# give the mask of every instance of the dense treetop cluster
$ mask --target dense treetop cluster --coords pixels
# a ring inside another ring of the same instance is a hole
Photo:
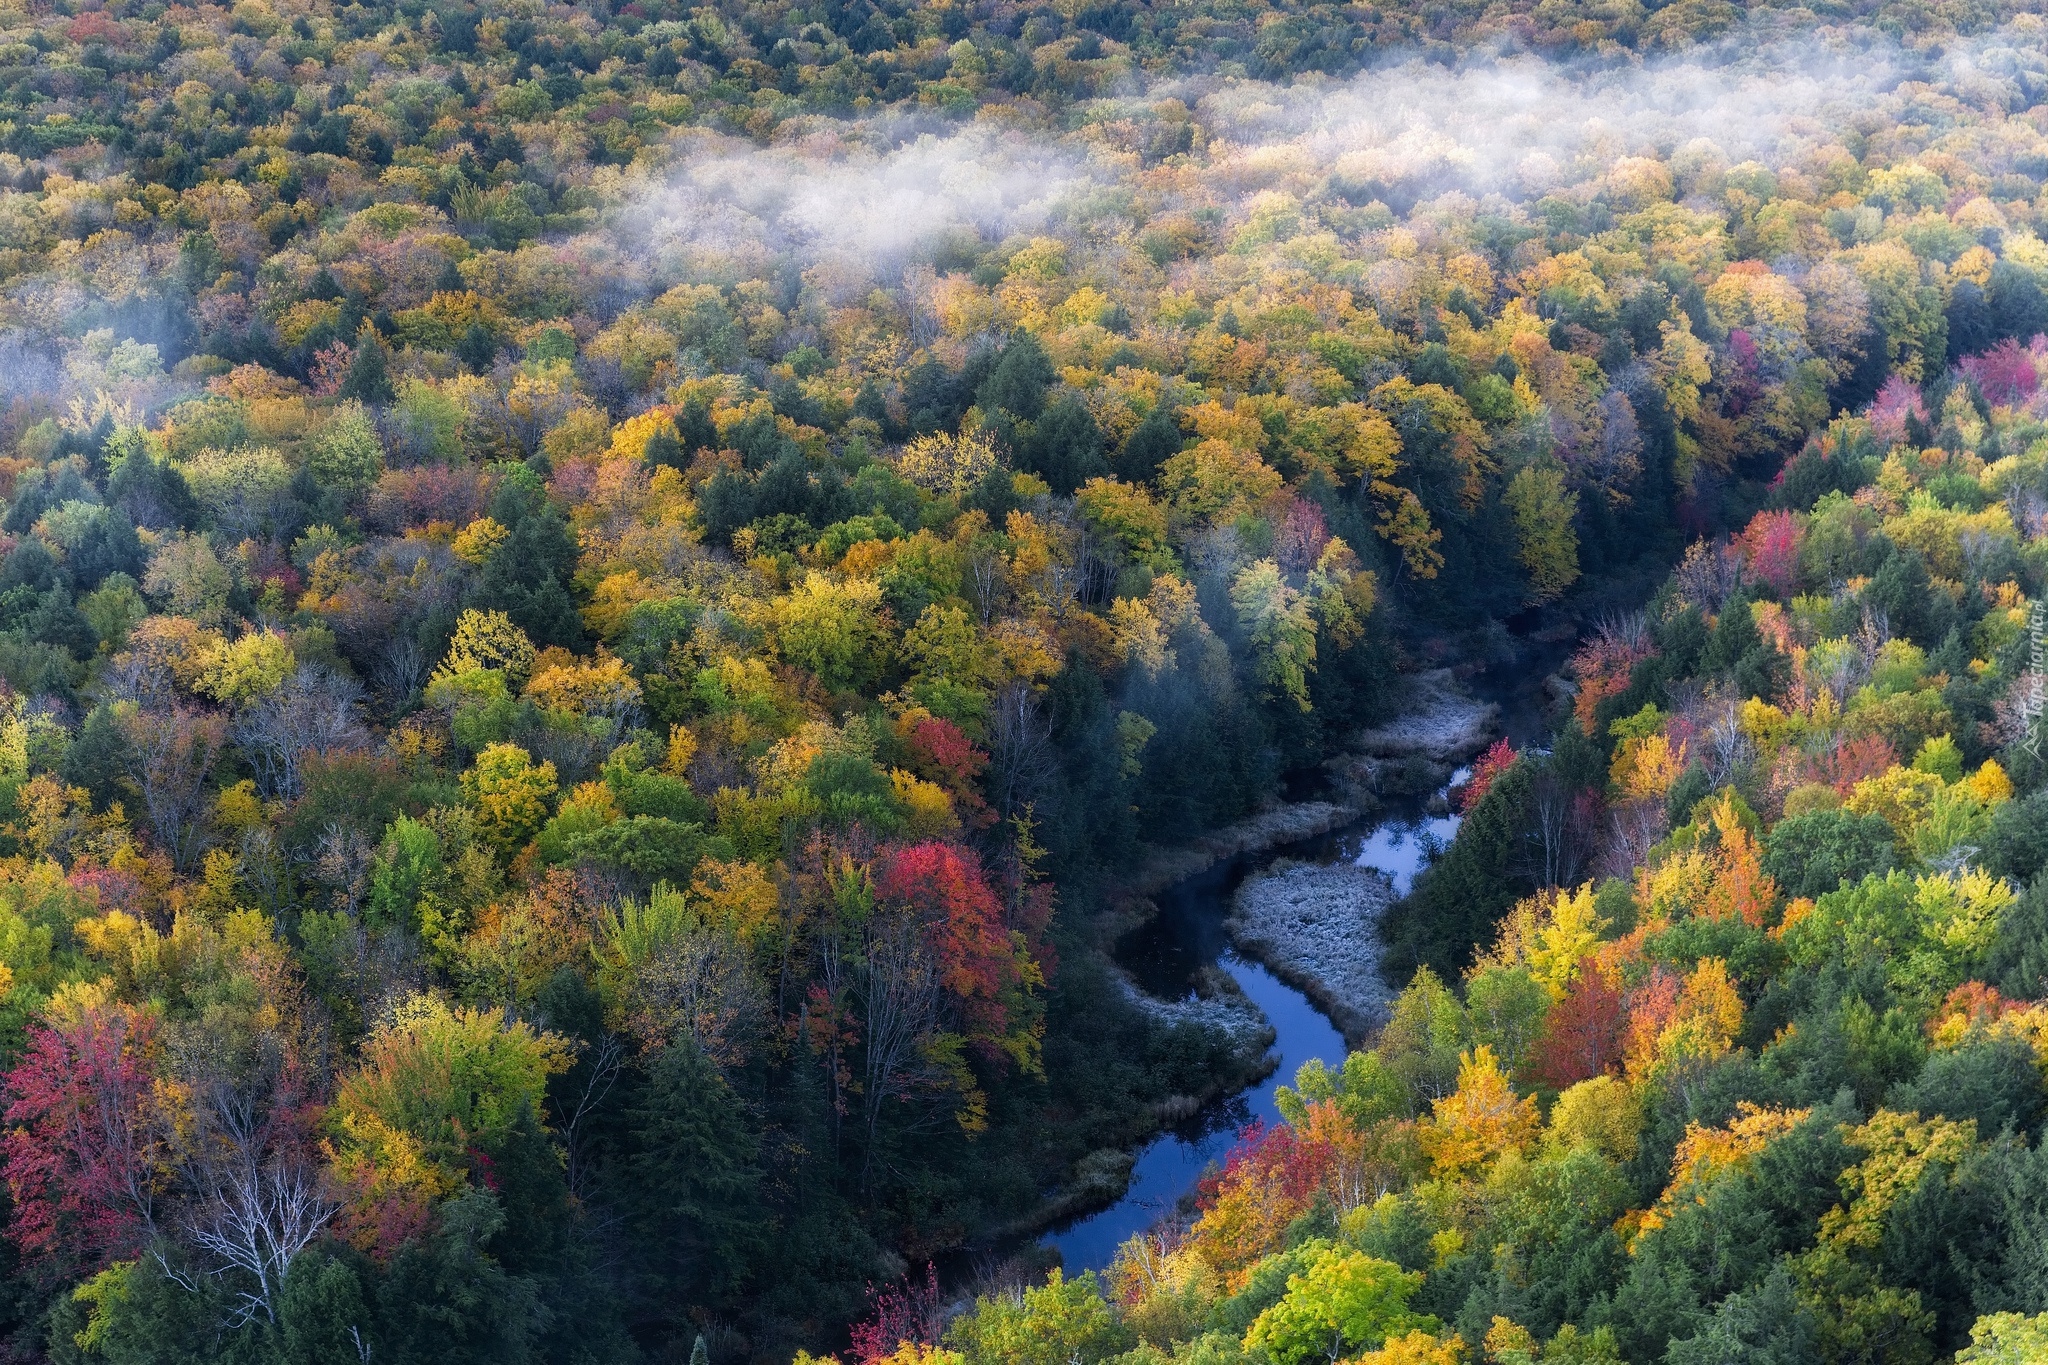
[[[1254,1067],[1232,1037],[1154,1022],[1106,965],[1113,883],[1150,849],[1238,817],[1384,714],[1398,669],[1499,651],[1509,622],[1607,620],[1579,660],[1578,710],[1547,756],[1494,754],[1459,839],[1391,926],[1407,1024],[1225,1173],[1169,1274],[1129,1252],[1107,1299],[1073,1279],[1017,1300],[1104,1324],[1080,1353],[1352,1354],[1419,1331],[1413,1353],[1578,1338],[1635,1362],[1759,1316],[1845,1359],[1923,1359],[2036,1291],[2020,1252],[1884,1262],[1889,1209],[1826,1193],[1870,1151],[1933,1159],[1964,1210],[2038,1208],[2036,1038],[2040,769],[2024,748],[2027,611],[2042,593],[2048,138],[2040,17],[1991,5],[1844,10],[1126,6],[284,6],[0,9],[0,987],[7,1351],[20,1359],[260,1361],[764,1359],[828,1347],[906,1267],[1019,1235],[1079,1166]],[[1631,1289],[1696,1216],[1666,1189],[1678,1148],[1770,1153],[1795,1138],[1813,1149],[1768,1258]],[[1501,1231],[1550,1179],[1586,1183],[1580,1234]],[[1024,1360],[999,1304],[912,1348]],[[1375,1326],[1303,1347],[1319,1293],[1383,1305]],[[1306,1162],[1256,1218],[1230,1202],[1297,1147]],[[1714,116],[1663,118],[1670,53]],[[1442,111],[1429,137],[1387,111],[1403,100]],[[1874,1303],[1911,1329],[1865,1348]],[[1585,1113],[1641,1119],[1587,1144]],[[1542,1245],[1556,1277],[1496,1248]]]

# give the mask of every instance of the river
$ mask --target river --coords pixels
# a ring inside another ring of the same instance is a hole
[[[1412,798],[1393,801],[1379,815],[1314,839],[1230,860],[1155,897],[1160,912],[1120,944],[1116,959],[1145,991],[1166,1000],[1189,999],[1197,970],[1212,963],[1226,972],[1274,1026],[1277,1066],[1254,1086],[1211,1104],[1183,1123],[1153,1138],[1138,1152],[1126,1195],[1108,1208],[1053,1227],[1041,1240],[1058,1251],[1067,1274],[1107,1268],[1120,1244],[1154,1225],[1191,1191],[1207,1167],[1222,1160],[1246,1124],[1279,1122],[1275,1091],[1291,1083],[1301,1065],[1318,1057],[1334,1069],[1348,1051],[1337,1028],[1306,996],[1233,950],[1224,927],[1235,891],[1245,876],[1279,857],[1324,862],[1343,860],[1388,873],[1397,895],[1406,895],[1415,875],[1456,832],[1459,816],[1429,813],[1431,803]],[[1535,654],[1548,666],[1530,668],[1531,659],[1474,689],[1502,706],[1501,727],[1518,746],[1543,739],[1541,679],[1563,656],[1555,646]]]
[[[1361,823],[1312,840],[1228,861],[1155,897],[1160,912],[1121,944],[1117,958],[1146,992],[1168,1000],[1191,997],[1194,974],[1206,964],[1222,968],[1276,1029],[1277,1067],[1260,1083],[1203,1109],[1185,1123],[1154,1138],[1138,1152],[1128,1191],[1115,1205],[1052,1230],[1043,1240],[1058,1250],[1068,1274],[1107,1267],[1120,1243],[1158,1222],[1192,1188],[1210,1163],[1219,1163],[1243,1127],[1256,1120],[1279,1122],[1274,1096],[1279,1085],[1291,1085],[1300,1066],[1316,1057],[1335,1068],[1347,1052],[1339,1030],[1301,993],[1231,949],[1224,926],[1236,888],[1246,875],[1279,856],[1318,861],[1345,860],[1386,871],[1400,894],[1405,894],[1433,844],[1447,843],[1457,830],[1457,815],[1429,815],[1420,801],[1409,801],[1373,823]]]

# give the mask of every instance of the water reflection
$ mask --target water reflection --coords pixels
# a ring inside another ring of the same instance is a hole
[[[1347,843],[1356,842],[1355,852],[1347,847],[1344,854],[1354,865],[1382,870],[1391,878],[1395,896],[1406,896],[1412,888],[1414,877],[1449,845],[1461,822],[1461,817],[1447,811],[1442,814],[1413,814],[1389,819],[1359,835],[1353,835]],[[1454,789],[1469,780],[1470,768],[1461,768],[1453,775],[1449,787]]]

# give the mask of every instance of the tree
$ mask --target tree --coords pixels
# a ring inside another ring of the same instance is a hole
[[[508,477],[491,504],[489,516],[507,529],[507,537],[492,550],[483,567],[475,601],[476,607],[502,612],[537,644],[573,648],[583,644],[583,629],[567,584],[575,566],[578,551],[563,516],[530,472]]]
[[[1417,1329],[1398,1336],[1390,1334],[1382,1347],[1362,1353],[1354,1358],[1355,1365],[1462,1365],[1465,1358],[1462,1338],[1454,1334],[1446,1340],[1431,1333]]]
[[[1141,485],[1153,479],[1168,459],[1179,452],[1183,437],[1173,413],[1165,403],[1156,405],[1126,438],[1114,461],[1115,476],[1126,483]]]
[[[1495,780],[1517,760],[1518,754],[1506,738],[1497,740],[1472,763],[1470,776],[1462,786],[1456,789],[1456,798],[1461,814],[1468,814],[1486,794]]]
[[[241,706],[274,690],[291,672],[296,662],[287,641],[275,632],[260,630],[250,632],[232,642],[224,641],[205,650],[194,689],[230,706]]]
[[[907,443],[896,464],[902,477],[926,491],[963,497],[1000,469],[1001,462],[992,437],[986,431],[978,429],[953,435],[941,432],[918,436]]]
[[[340,382],[337,395],[344,400],[375,404],[391,403],[394,395],[389,375],[389,363],[382,340],[367,322],[358,336],[348,370]]]
[[[1803,530],[1800,519],[1792,512],[1783,509],[1758,512],[1744,530],[1742,538],[1749,574],[1783,598],[1789,598],[1796,587]]]
[[[1718,1305],[1703,1331],[1687,1339],[1671,1342],[1667,1358],[1671,1365],[1801,1365],[1818,1357],[1818,1339],[1811,1310],[1797,1295],[1795,1283],[1785,1264],[1780,1260],[1758,1288],[1731,1296]]]
[[[1567,1148],[1582,1145],[1590,1146],[1616,1161],[1625,1161],[1635,1156],[1643,1120],[1638,1100],[1625,1083],[1604,1073],[1565,1088],[1553,1106],[1546,1141]]]
[[[372,486],[384,469],[384,450],[373,420],[360,401],[346,401],[338,405],[313,439],[307,465],[322,485],[357,495]]]
[[[1043,409],[1046,391],[1057,377],[1043,347],[1030,332],[1020,331],[1004,346],[997,364],[976,395],[976,400],[985,411],[1005,410],[1022,419],[1037,419]]]
[[[1865,876],[1889,872],[1894,862],[1895,843],[1892,831],[1879,814],[1859,815],[1837,810],[1793,815],[1774,824],[1766,838],[1762,865],[1788,897],[1816,898],[1844,885],[1860,882]]]
[[[178,1223],[185,1242],[202,1258],[228,1298],[227,1319],[231,1326],[279,1323],[292,1266],[324,1233],[338,1209],[307,1128],[306,1059],[290,1038],[262,1035],[243,1057],[234,1038],[218,1038],[203,1061],[185,1063],[183,1080],[188,1099],[177,1143],[181,1196]]]
[[[547,819],[550,804],[559,788],[553,762],[534,764],[527,751],[512,743],[495,743],[480,752],[474,765],[462,774],[463,795],[476,810],[479,830],[503,854],[508,856],[529,842]]]
[[[433,996],[418,995],[403,1003],[363,1045],[361,1068],[343,1080],[337,1089],[331,1122],[340,1137],[344,1173],[356,1162],[374,1162],[380,1153],[364,1139],[374,1132],[401,1134],[417,1142],[421,1158],[440,1167],[450,1184],[458,1187],[470,1171],[503,1148],[522,1117],[541,1113],[549,1077],[568,1068],[569,1047],[558,1036],[507,1020],[496,1012],[451,1007]]]
[[[1529,599],[1537,604],[1555,599],[1579,577],[1578,540],[1574,522],[1578,509],[1577,493],[1566,491],[1563,470],[1553,465],[1532,463],[1516,473],[1503,496],[1513,515],[1519,542],[1518,557],[1530,580]]]
[[[1262,1352],[1281,1365],[1300,1365],[1311,1360],[1333,1362],[1355,1351],[1380,1345],[1387,1337],[1416,1330],[1434,1331],[1439,1325],[1436,1319],[1411,1313],[1406,1305],[1424,1279],[1420,1273],[1404,1272],[1393,1264],[1348,1249],[1328,1248],[1316,1256],[1304,1274],[1289,1276],[1285,1296],[1260,1315],[1244,1338],[1247,1349]]]
[[[236,717],[229,732],[258,775],[264,793],[290,800],[303,793],[306,763],[310,756],[328,757],[367,747],[368,737],[357,715],[363,693],[356,683],[317,665],[301,664],[278,687],[258,697]]]
[[[852,1333],[856,1358],[864,1365],[895,1359],[900,1351],[915,1353],[913,1359],[922,1362],[929,1359],[921,1354],[942,1337],[947,1320],[934,1266],[928,1262],[922,1284],[915,1275],[908,1275],[898,1284],[869,1290],[872,1306],[869,1316],[854,1326]]]
[[[1621,1042],[1624,1019],[1622,995],[1607,980],[1594,958],[1582,960],[1568,991],[1549,1009],[1532,1050],[1529,1072],[1545,1084],[1560,1090],[1618,1068],[1621,1061]]]
[[[1956,1354],[1957,1365],[2025,1365],[2048,1357],[2048,1312],[2029,1317],[2019,1313],[1997,1313],[1983,1316],[1972,1326],[1970,1336],[1971,1344]]]
[[[109,442],[110,471],[106,490],[108,501],[124,509],[136,525],[160,529],[187,527],[196,523],[198,508],[182,475],[167,460],[154,459],[139,429],[132,429],[122,440]],[[118,446],[118,460],[113,459]]]
[[[510,1274],[486,1250],[507,1222],[502,1208],[488,1190],[470,1190],[442,1204],[434,1233],[405,1245],[392,1258],[378,1288],[375,1330],[363,1334],[370,1359],[389,1359],[407,1365],[488,1365],[531,1361],[546,1312],[530,1279]]]
[[[194,867],[209,838],[203,820],[208,806],[207,782],[226,745],[227,726],[217,715],[176,705],[161,710],[125,703],[119,717],[131,762],[130,774],[136,783],[156,841],[179,871]]]
[[[975,1312],[948,1328],[946,1342],[964,1355],[969,1365],[1094,1365],[1124,1350],[1130,1342],[1104,1302],[1092,1271],[1070,1281],[1055,1267],[1044,1285],[1026,1289],[1017,1295],[983,1296],[976,1301]]]
[[[1376,1049],[1416,1102],[1441,1100],[1455,1091],[1461,1064],[1461,1052],[1467,1042],[1468,1026],[1463,1009],[1454,992],[1428,967],[1418,968],[1394,1004]]]
[[[1474,972],[1466,981],[1468,1015],[1472,1039],[1495,1049],[1509,1070],[1519,1068],[1540,1031],[1551,1003],[1547,988],[1524,966],[1489,966]]]
[[[777,600],[774,608],[778,644],[785,658],[813,673],[826,688],[836,691],[859,690],[877,678],[888,665],[892,643],[885,625],[881,588],[875,580],[857,579],[841,583],[813,571],[791,592]]]
[[[1430,1121],[1423,1131],[1424,1146],[1439,1173],[1455,1177],[1467,1175],[1505,1153],[1528,1145],[1541,1127],[1534,1097],[1518,1097],[1490,1047],[1482,1044],[1461,1057],[1457,1092],[1434,1102]]]
[[[1961,1047],[1933,1053],[1913,1080],[1895,1088],[1886,1101],[1903,1110],[1976,1121],[1978,1132],[1986,1136],[2032,1130],[2048,1103],[2032,1048],[2015,1036],[1970,1036]]]
[[[2037,877],[2022,895],[2000,915],[1995,935],[1987,953],[1985,977],[2009,996],[2021,999],[2048,996],[2048,883]]]
[[[934,941],[942,968],[942,981],[969,1040],[991,1057],[1005,1057],[1029,1073],[1037,1070],[1037,1012],[1029,996],[1043,978],[1019,936],[1005,922],[1003,908],[973,852],[956,844],[932,841],[902,849],[877,865],[874,882],[877,905],[909,913]]]
[[[660,1049],[647,1065],[648,1082],[631,1116],[633,1153],[622,1174],[627,1183],[616,1195],[632,1210],[642,1245],[661,1249],[657,1266],[646,1277],[646,1294],[658,1300],[678,1278],[695,1293],[724,1297],[740,1291],[769,1245],[772,1226],[762,1200],[758,1142],[739,1099],[689,1036]]]
[[[225,623],[229,601],[237,586],[236,577],[215,552],[206,536],[178,534],[166,538],[152,556],[143,581],[143,589],[175,613],[215,627]]]
[[[1230,586],[1231,600],[1241,626],[1246,632],[1253,657],[1253,672],[1272,694],[1289,698],[1300,711],[1309,711],[1308,677],[1316,668],[1316,623],[1303,596],[1284,582],[1274,561],[1264,558],[1242,569]]]
[[[118,1005],[81,1005],[47,1025],[30,1030],[26,1052],[7,1078],[7,1130],[0,1147],[14,1209],[11,1236],[36,1263],[36,1274],[58,1283],[138,1254],[154,1228],[168,1173],[156,1078],[161,1052],[158,1020],[151,1011]]]
[[[1528,879],[1518,871],[1525,836],[1526,804],[1531,796],[1535,766],[1526,760],[1514,764],[1496,778],[1471,810],[1450,847],[1417,876],[1412,893],[1389,914],[1390,960],[1401,966],[1427,964],[1442,972],[1460,974],[1481,942],[1489,939],[1504,913],[1529,889]]]
[[[1054,493],[1065,497],[1104,469],[1104,437],[1092,414],[1076,395],[1065,395],[1051,403],[1039,417],[1018,461],[1021,467],[1044,478]]]
[[[470,610],[461,613],[441,665],[436,670],[436,678],[453,678],[474,670],[493,669],[504,672],[511,687],[522,687],[533,666],[535,655],[534,643],[503,612]]]

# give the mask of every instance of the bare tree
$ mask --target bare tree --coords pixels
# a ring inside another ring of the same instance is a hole
[[[1680,594],[1685,600],[1709,612],[1719,612],[1742,584],[1746,567],[1740,550],[1726,541],[1710,547],[1705,541],[1695,541],[1687,550],[1675,574]]]
[[[302,1154],[274,1155],[260,1162],[239,1148],[230,1158],[212,1164],[203,1196],[194,1200],[183,1229],[194,1247],[217,1262],[216,1274],[238,1273],[245,1283],[237,1291],[231,1325],[240,1326],[260,1315],[266,1322],[275,1322],[275,1301],[293,1261],[324,1231],[337,1209],[317,1163]]]
[[[363,692],[358,684],[315,665],[301,664],[279,689],[249,705],[235,720],[232,732],[266,794],[292,800],[302,792],[304,756],[364,747],[368,738],[357,717]]]
[[[938,1027],[943,989],[940,966],[915,918],[904,913],[877,913],[869,919],[853,978],[863,1023],[862,1080],[862,1116],[867,1148],[866,1166],[872,1165],[877,1134],[886,1102],[908,1100],[942,1082],[926,1046]]]
[[[1001,604],[1007,580],[1007,569],[1002,559],[992,548],[979,548],[973,553],[969,566],[970,590],[981,625],[988,626]]]
[[[1531,799],[1534,822],[1531,839],[1535,854],[1533,872],[1540,884],[1547,887],[1568,886],[1579,880],[1597,847],[1599,798],[1587,789],[1572,790],[1544,763],[1532,784]]]
[[[527,735],[524,741],[535,760],[553,763],[564,786],[572,786],[593,771],[615,745],[615,737],[621,727],[608,717],[577,717],[569,723],[551,723]]]
[[[2048,533],[2048,500],[2037,489],[2022,487],[2008,494],[2007,503],[2013,517],[2026,540],[2033,541]]]
[[[153,651],[137,648],[117,655],[98,683],[98,693],[107,702],[131,702],[140,709],[161,711],[171,708],[177,695],[174,675],[166,659],[155,657]]]
[[[1709,723],[1700,730],[1698,752],[1704,762],[1711,785],[1717,789],[1731,781],[1738,772],[1754,762],[1756,755],[1754,743],[1741,727],[1738,707],[1732,702],[1722,702]]]
[[[929,265],[917,265],[904,272],[902,292],[912,345],[920,347],[929,345],[938,335],[941,322],[932,300],[937,286],[935,270]]]
[[[225,748],[227,727],[218,715],[176,704],[164,709],[136,709],[125,714],[124,727],[130,747],[131,774],[137,783],[154,838],[180,872],[192,868],[206,844],[207,780]]]
[[[753,969],[746,946],[730,932],[704,928],[677,935],[644,963],[634,975],[634,1012],[639,1033],[670,1041],[688,1034],[706,1056],[722,1069],[743,1063],[749,1054],[766,1010],[763,987]]]
[[[177,1229],[208,1263],[211,1274],[233,1285],[232,1325],[276,1321],[277,1299],[293,1261],[320,1236],[339,1208],[301,1120],[307,1098],[290,1049],[275,1035],[264,1035],[247,1051],[201,1027],[176,1048],[190,1099],[177,1143],[181,1195]],[[166,1273],[177,1274],[158,1253]]]
[[[564,1147],[566,1183],[572,1197],[587,1203],[590,1192],[591,1156],[588,1129],[592,1117],[614,1087],[623,1069],[625,1047],[618,1033],[606,1029],[595,1045],[585,1046],[583,1061],[588,1065],[584,1084],[559,1127]]]
[[[991,790],[998,812],[1005,817],[1041,796],[1056,772],[1049,723],[1045,720],[1028,685],[1016,681],[1005,685],[996,698],[991,728]]]
[[[336,909],[352,918],[357,914],[369,888],[374,865],[375,849],[363,832],[352,825],[330,822],[321,835],[314,863],[314,875],[331,890]]]
[[[275,916],[284,910],[292,899],[293,887],[288,863],[278,846],[274,833],[268,827],[256,826],[242,830],[237,841],[242,881],[254,894],[263,909]]]
[[[407,633],[393,633],[375,655],[374,674],[377,684],[394,705],[402,705],[417,692],[427,675],[428,661],[417,640]]]
[[[1613,810],[1610,841],[1602,859],[1602,868],[1606,875],[1625,878],[1632,877],[1635,869],[1646,860],[1650,849],[1665,832],[1666,820],[1662,806],[1653,801],[1630,802]]]

